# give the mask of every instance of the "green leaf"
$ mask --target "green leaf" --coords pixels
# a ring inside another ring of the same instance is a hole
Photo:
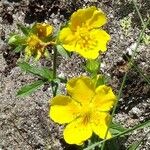
[[[61,83],[65,83],[66,84],[67,83],[67,79],[66,78],[58,77],[56,78],[59,79]]]
[[[86,70],[91,73],[97,73],[99,71],[100,63],[98,60],[87,60],[86,65]]]
[[[31,29],[30,27],[26,27],[21,24],[17,24],[18,28],[22,30],[20,31],[22,31],[24,35],[28,35],[30,33]]]
[[[56,47],[59,54],[66,58],[69,58],[70,57],[68,52],[60,45],[57,45]]]
[[[49,69],[45,67],[41,67],[43,68],[39,68],[39,71],[37,73],[39,72],[39,76],[41,76],[45,78],[46,80],[47,78],[49,82],[50,81],[53,79],[53,71],[52,71]]]
[[[121,125],[121,124],[114,122],[110,125],[110,132],[114,135],[116,135],[120,133],[126,131],[124,130],[128,130]]]
[[[99,85],[104,85],[106,83],[105,78],[103,75],[99,74],[100,75],[96,75],[95,78],[95,83],[96,87],[101,86]]]
[[[18,53],[22,51],[25,47],[24,45],[20,45],[16,47],[13,51],[16,53]]]
[[[26,73],[31,73],[35,75],[37,75],[43,78],[49,80],[47,81],[51,81],[53,78],[53,72],[49,69],[45,67],[37,68],[36,66],[32,66],[29,64],[25,62],[19,62],[18,64],[19,66],[22,70],[28,72]]]
[[[41,80],[37,80],[39,81],[36,81],[31,84],[23,86],[17,93],[17,96],[22,96],[20,97],[25,96],[26,96],[37,90],[40,86],[42,86],[45,82]]]
[[[95,87],[97,87],[101,85],[107,84],[108,82],[106,76],[104,76],[100,74],[96,75],[98,74],[92,74],[92,79],[94,83]]]
[[[17,34],[10,36],[8,40],[8,44],[11,45],[17,46],[20,45],[24,44],[25,41],[25,37],[23,37],[19,35],[15,35]]]

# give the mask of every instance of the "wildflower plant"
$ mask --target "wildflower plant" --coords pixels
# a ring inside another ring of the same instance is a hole
[[[98,56],[107,50],[107,44],[110,39],[110,35],[101,28],[107,21],[106,15],[102,10],[93,6],[86,8],[80,9],[73,13],[67,25],[58,32],[54,34],[54,27],[46,23],[36,23],[30,27],[25,27],[21,25],[18,25],[23,33],[22,35],[16,34],[11,35],[8,42],[11,45],[15,52],[23,53],[26,58],[22,61],[18,62],[18,64],[23,71],[33,74],[39,78],[30,85],[26,85],[19,90],[17,94],[19,96],[25,96],[30,94],[41,86],[46,83],[51,83],[53,98],[50,99],[50,104],[49,117],[56,123],[65,125],[63,133],[64,140],[69,144],[75,144],[84,149],[89,150],[99,146],[103,150],[108,141],[110,142],[108,146],[112,148],[114,144],[112,139],[122,136],[129,133],[135,129],[141,128],[149,125],[149,122],[137,126],[132,129],[128,129],[124,128],[113,120],[113,115],[114,115],[118,100],[120,98],[122,89],[125,81],[126,75],[125,76],[120,89],[118,96],[115,93],[111,87],[107,85],[106,77],[100,73],[99,75],[100,63]],[[74,77],[68,80],[58,77],[56,64],[58,53],[66,57],[70,57],[70,52],[75,52],[84,58],[86,62],[85,69],[89,75],[87,76],[80,76]],[[33,57],[37,62],[43,57],[53,60],[53,68],[43,67],[38,67],[30,64],[29,61]],[[58,94],[57,90],[61,82],[66,84],[67,91],[66,95]],[[49,53],[48,48],[50,48],[53,47],[53,55]]]
[[[43,56],[48,57],[49,55],[48,50],[46,49],[48,45],[50,45],[54,43],[50,40],[52,37],[53,27],[51,25],[44,23],[35,23],[31,28],[27,28],[20,25],[18,25],[21,29],[24,35],[23,36],[15,35],[11,36],[8,42],[11,45],[16,46],[16,47],[15,51],[20,52],[22,50],[24,50],[25,58],[27,61],[32,55],[37,60]]]
[[[99,51],[102,52],[106,51],[107,48],[106,47],[107,42],[110,40],[110,35],[105,32],[101,27],[107,22],[107,20],[106,16],[103,11],[93,6],[86,9],[80,9],[73,13],[67,27],[63,28],[60,32],[58,36],[59,41],[66,50],[71,52],[72,51],[78,53],[85,58],[90,59],[96,59],[99,55]]]

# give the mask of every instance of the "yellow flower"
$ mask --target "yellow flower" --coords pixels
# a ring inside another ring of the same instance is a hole
[[[25,55],[26,59],[27,59],[32,56],[32,55],[36,57],[36,61],[37,60],[42,56],[45,55],[46,51],[45,50],[45,43],[40,40],[36,35],[32,34],[30,34],[27,38],[26,42]]]
[[[49,114],[50,118],[54,121],[60,124],[63,124],[68,123],[63,133],[65,141],[70,144],[75,144],[79,145],[83,143],[83,142],[91,137],[93,132],[99,136],[100,138],[104,139],[108,127],[108,123],[110,118],[109,112],[113,105],[116,99],[116,98],[111,88],[105,85],[101,85],[95,88],[95,84],[92,79],[89,78],[84,76],[80,77],[74,78],[68,81],[67,86],[67,91],[69,96],[65,96],[61,95],[54,97],[51,102],[51,106]],[[110,138],[111,137],[111,133],[109,131],[106,138]]]
[[[49,56],[49,53],[47,49],[46,51],[46,47],[49,45],[53,44],[55,42],[49,41],[45,41],[47,40],[46,38],[52,35],[53,29],[54,28],[50,25],[45,23],[37,23],[32,27],[32,31],[28,36],[26,40],[25,57],[27,59],[31,57],[32,56],[34,56],[37,61],[40,57],[44,56],[47,57]]]
[[[50,25],[46,23],[36,23],[34,29],[35,27],[36,32],[38,37],[42,39],[47,37],[51,35],[53,31],[53,27]]]
[[[78,11],[73,13],[70,20],[68,27],[66,27],[61,30],[58,38],[64,48],[69,51],[74,51],[78,53],[84,57],[88,59],[94,59],[98,57],[99,53],[99,51],[103,52],[106,51],[107,47],[106,46],[107,42],[110,40],[110,36],[103,30],[99,28],[107,22],[107,21],[106,17],[102,10],[99,10],[95,7],[93,6],[88,8],[83,9],[79,9]]]

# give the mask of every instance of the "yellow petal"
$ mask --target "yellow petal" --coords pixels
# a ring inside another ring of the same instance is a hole
[[[96,135],[97,134],[100,138],[104,139],[106,135],[107,132],[107,136],[106,139],[111,138],[111,134],[108,130],[108,134],[107,131],[110,117],[108,113],[99,112],[95,112],[97,113],[93,114],[92,119],[92,129]]]
[[[70,23],[70,27],[72,31],[76,31],[77,27],[83,27],[81,26],[86,25],[86,23],[89,19],[90,21],[90,19],[93,15],[93,14],[96,9],[96,7],[92,6],[93,7],[89,7],[84,9],[79,9],[75,12],[72,14]]]
[[[86,140],[90,138],[92,134],[92,130],[90,124],[83,124],[82,122],[82,118],[79,118],[75,120],[69,124],[68,124],[64,130],[64,133],[63,133],[65,141],[70,144],[75,144],[80,145]]]
[[[98,49],[103,52],[107,50],[107,44],[110,39],[110,35],[108,34],[103,30],[102,30],[94,29],[96,30],[92,30],[91,33],[91,37],[93,37],[93,38],[96,42],[95,50],[96,48],[100,48]]]
[[[107,21],[106,15],[104,13],[100,8],[99,10],[95,10],[93,13],[92,17],[87,21],[89,23],[87,23],[89,27],[89,29],[97,28],[103,26]]]
[[[109,87],[105,85],[100,85],[102,86],[97,87],[96,91],[96,95],[94,96],[93,101],[92,101],[95,106],[100,111],[110,111],[110,110],[113,106],[116,100],[116,97],[112,91],[113,90]]]
[[[87,59],[95,59],[99,56],[99,52],[95,50],[96,51],[92,50],[87,50],[89,51],[83,51],[85,52],[81,51],[80,53],[78,52],[80,55]]]
[[[68,123],[75,119],[75,118],[79,116],[78,115],[80,107],[80,106],[68,96],[65,96],[62,95],[54,97],[51,101],[51,105],[49,113],[50,118],[54,121],[61,124]]]
[[[68,28],[64,28],[60,31],[58,39],[61,44],[62,42],[62,45],[65,49],[69,51],[73,51],[75,47],[76,43],[76,38],[74,34],[75,33],[71,31],[70,28],[66,27]]]
[[[98,9],[94,6],[90,7],[84,9],[80,9],[76,11],[78,12],[74,12],[71,17],[70,26],[71,30],[76,31],[78,27],[80,27],[87,26],[89,30],[90,29],[96,28],[100,27],[106,23],[107,21],[106,15],[104,13],[101,9]]]
[[[51,35],[53,31],[53,27],[50,25],[46,25],[46,36],[47,36]]]
[[[28,36],[27,41],[26,41],[28,46],[34,48],[38,46],[36,45],[39,45],[41,41],[36,35],[32,34]]]
[[[94,95],[94,84],[90,78],[84,76],[80,76],[82,77],[72,78],[72,79],[68,81],[67,86],[67,91],[70,96],[77,101],[83,105],[89,104],[89,102],[90,102]]]
[[[46,37],[51,35],[53,31],[53,27],[50,25],[46,23],[36,23],[35,27],[36,29],[36,31],[39,37],[42,38],[46,38]]]

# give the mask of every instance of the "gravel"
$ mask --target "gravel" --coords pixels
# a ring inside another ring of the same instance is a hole
[[[7,44],[7,39],[12,32],[20,32],[17,27],[17,23],[21,23],[26,25],[30,25],[35,21],[41,22],[44,21],[53,24],[56,28],[56,30],[66,21],[73,12],[79,8],[95,5],[103,9],[108,14],[108,22],[104,29],[111,35],[111,40],[108,47],[108,51],[101,56],[101,68],[100,72],[110,77],[110,84],[116,93],[118,92],[125,72],[129,70],[126,83],[116,112],[115,118],[117,122],[121,123],[124,127],[129,128],[140,123],[150,120],[150,88],[148,84],[144,79],[137,71],[134,67],[129,68],[126,56],[131,57],[136,46],[138,36],[141,30],[141,24],[138,18],[133,4],[128,0],[118,0],[113,3],[108,0],[99,1],[93,0],[64,1],[60,0],[56,1],[39,0],[0,0],[0,58],[0,108],[0,149],[9,150],[19,149],[20,150],[29,149],[43,150],[47,149],[52,150],[67,150],[71,149],[76,150],[77,146],[67,145],[64,141],[62,135],[63,127],[53,123],[48,116],[49,104],[50,97],[52,98],[51,89],[43,87],[29,96],[24,98],[20,98],[16,97],[17,90],[22,86],[28,84],[37,79],[30,74],[25,74],[15,65],[21,56],[13,52]],[[57,63],[59,75],[64,77],[69,78],[83,74],[88,74],[84,70],[83,64],[86,62],[80,56],[73,54],[71,58],[67,59],[59,56]],[[139,48],[138,46],[137,54],[134,58],[136,66],[148,77],[150,74],[150,46],[141,42]],[[132,142],[140,140],[144,137],[144,141],[140,146],[140,150],[149,150],[150,144],[150,136],[148,133],[150,128],[145,128],[140,130],[139,130],[128,136],[121,142],[120,149],[126,149]],[[126,35],[120,24],[120,20],[129,15],[132,17],[132,23],[128,34]],[[149,14],[149,10],[150,2],[145,0],[138,2],[142,16],[145,20]],[[52,61],[41,61],[44,65],[51,67]],[[65,94],[65,85],[61,84],[59,91]],[[147,33],[150,33],[150,28],[147,28]]]

